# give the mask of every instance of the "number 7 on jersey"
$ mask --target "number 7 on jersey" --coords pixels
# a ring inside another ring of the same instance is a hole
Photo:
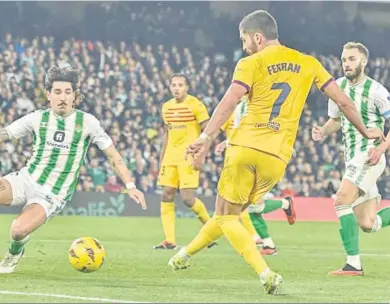
[[[279,83],[274,83],[271,88],[271,90],[279,90],[281,91],[279,96],[278,97],[275,101],[272,108],[271,113],[270,120],[272,120],[278,117],[280,113],[282,105],[286,100],[291,91],[291,88],[289,84],[285,82],[281,82]]]

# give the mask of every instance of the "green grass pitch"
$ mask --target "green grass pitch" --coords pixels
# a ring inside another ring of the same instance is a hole
[[[337,223],[297,223],[292,227],[283,222],[269,222],[270,231],[280,251],[279,256],[265,257],[271,267],[283,275],[285,281],[281,295],[273,296],[265,295],[257,277],[241,257],[222,239],[217,247],[204,251],[194,258],[190,269],[176,272],[167,267],[167,261],[173,255],[174,251],[153,251],[152,246],[163,240],[159,218],[125,217],[121,218],[105,217],[58,217],[53,219],[40,230],[34,234],[27,248],[25,256],[14,274],[0,276],[0,303],[25,302],[98,302],[89,298],[110,299],[121,301],[167,302],[348,302],[390,302],[389,278],[390,262],[390,231],[384,230],[372,235],[361,233],[362,257],[366,274],[364,277],[328,277],[327,272],[343,265],[344,257],[339,238]],[[67,251],[72,241],[81,236],[93,236],[101,241],[107,252],[105,264],[99,271],[89,274],[80,273],[72,269],[67,260]],[[192,239],[201,225],[194,219],[177,219],[177,232],[179,244],[184,244]],[[8,245],[9,228],[14,216],[0,216],[0,253],[6,252]],[[70,296],[70,298],[59,298],[54,295]],[[75,297],[88,298],[83,300]]]

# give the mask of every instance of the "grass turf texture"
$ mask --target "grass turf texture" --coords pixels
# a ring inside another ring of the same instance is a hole
[[[280,252],[279,256],[265,257],[272,269],[282,274],[285,280],[282,291],[282,295],[272,296],[265,295],[259,281],[254,273],[223,238],[217,247],[202,252],[193,259],[190,269],[174,272],[166,264],[175,251],[153,251],[152,246],[163,240],[159,218],[59,217],[53,219],[45,226],[34,234],[26,249],[26,255],[14,274],[0,276],[0,303],[25,302],[97,302],[72,299],[61,299],[48,296],[1,294],[1,291],[54,294],[132,301],[161,302],[364,302],[389,302],[388,273],[390,266],[390,245],[388,241],[390,230],[384,230],[372,235],[361,233],[361,244],[363,264],[366,273],[365,277],[329,277],[327,272],[342,266],[345,260],[339,239],[337,223],[297,223],[291,227],[283,222],[269,222],[270,230]],[[80,273],[72,269],[68,262],[67,251],[72,241],[81,236],[91,236],[100,240],[107,251],[105,263],[99,271],[89,274]],[[179,244],[185,244],[193,238],[200,227],[199,222],[194,219],[177,219],[177,236]],[[8,244],[9,228],[14,216],[0,216],[0,253],[6,252]]]

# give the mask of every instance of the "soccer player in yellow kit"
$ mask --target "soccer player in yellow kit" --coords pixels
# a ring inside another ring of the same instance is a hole
[[[163,104],[162,111],[162,116],[165,126],[165,132],[163,148],[160,157],[160,170],[157,184],[163,186],[163,190],[161,206],[161,216],[162,224],[165,236],[165,240],[158,245],[154,246],[154,249],[176,249],[175,222],[175,206],[174,201],[177,190],[180,189],[181,196],[184,202],[196,215],[203,224],[207,222],[210,218],[207,210],[202,201],[195,197],[195,191],[199,184],[199,171],[195,170],[190,160],[185,160],[185,151],[187,146],[197,138],[206,125],[209,119],[209,115],[207,109],[204,104],[195,97],[188,94],[188,80],[184,74],[174,74],[170,80],[170,88],[173,98]]]
[[[239,26],[240,36],[244,49],[250,56],[242,59],[238,62],[234,72],[232,84],[215,110],[206,128],[197,140],[187,148],[187,153],[196,160],[206,154],[212,140],[221,127],[228,119],[243,96],[247,93],[249,98],[247,112],[239,126],[232,135],[225,157],[224,167],[219,180],[214,216],[206,223],[192,242],[170,259],[168,264],[175,270],[188,268],[188,259],[212,242],[224,235],[232,246],[257,273],[267,294],[276,294],[282,281],[281,275],[271,271],[256,247],[250,234],[239,221],[239,214],[251,204],[255,204],[282,178],[293,151],[293,147],[298,130],[300,117],[307,97],[313,83],[327,95],[336,102],[345,116],[365,138],[384,139],[383,133],[378,129],[366,129],[353,102],[345,95],[319,61],[313,57],[281,45],[278,39],[278,31],[275,19],[266,11],[258,10],[244,17]]]
[[[241,221],[244,226],[253,237],[257,245],[262,245],[261,255],[275,255],[279,253],[268,231],[268,227],[262,215],[279,209],[282,209],[286,215],[288,223],[292,226],[296,220],[296,214],[292,197],[287,197],[280,199],[269,199],[270,193],[263,195],[263,199],[259,200],[256,205],[251,205],[251,210],[247,209],[241,213],[240,218]],[[221,128],[225,133],[226,136],[226,140],[216,146],[215,152],[218,156],[222,154],[228,146],[228,142],[234,131],[239,125],[247,110],[247,98],[244,96],[229,119]]]

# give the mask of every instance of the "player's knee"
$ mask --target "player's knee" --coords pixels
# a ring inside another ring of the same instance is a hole
[[[360,227],[364,232],[369,233],[371,232],[374,226],[376,218],[374,217],[367,217],[363,219],[358,221]]]
[[[174,201],[176,192],[176,189],[172,188],[165,188],[162,195],[162,200],[165,202],[170,202]]]
[[[354,202],[353,198],[351,195],[344,191],[338,191],[336,195],[335,202],[335,206],[350,205]]]
[[[29,234],[29,230],[27,225],[19,220],[15,220],[12,224],[11,229],[11,238],[14,240],[18,241],[23,239]]]
[[[185,205],[189,207],[192,207],[194,205],[195,201],[195,196],[194,194],[182,193],[182,199]]]

